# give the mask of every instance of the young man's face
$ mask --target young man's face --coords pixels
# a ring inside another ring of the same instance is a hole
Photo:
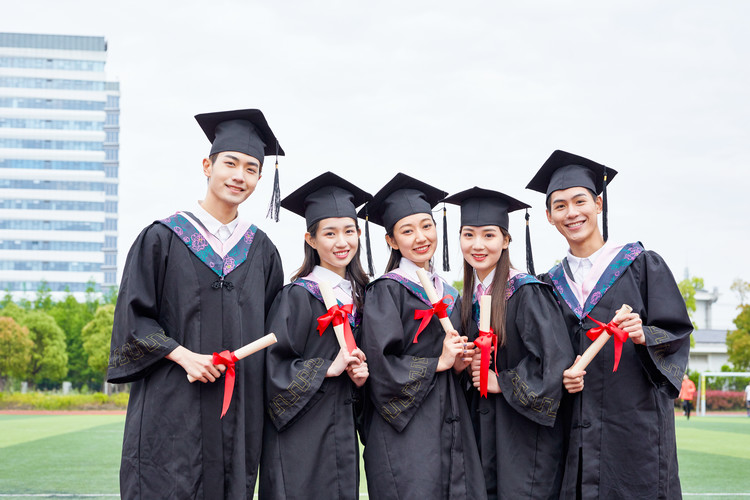
[[[209,159],[203,159],[203,172],[209,178],[206,199],[214,203],[237,206],[246,200],[253,192],[261,176],[260,172],[261,164],[256,158],[243,153],[229,151],[219,153],[212,165]]]
[[[550,208],[546,211],[548,219],[566,239],[571,246],[584,244],[594,238],[600,237],[597,220],[597,216],[602,210],[602,197],[593,198],[591,192],[582,187],[573,187],[563,190],[554,191],[550,196]]]

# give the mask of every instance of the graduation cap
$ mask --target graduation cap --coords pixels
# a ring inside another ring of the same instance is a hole
[[[548,200],[550,195],[555,191],[567,189],[573,187],[583,187],[589,189],[597,195],[603,193],[603,237],[606,242],[608,237],[607,218],[607,203],[606,188],[618,171],[583,157],[560,150],[556,150],[550,156],[525,188],[546,194]]]
[[[509,213],[522,209],[532,208],[527,204],[503,193],[496,191],[474,187],[449,196],[442,201],[447,203],[459,205],[461,209],[461,226],[478,226],[496,225],[508,232],[509,220]],[[528,273],[534,274],[533,259],[531,251],[530,234],[528,221],[529,217],[527,209],[526,214],[526,252]]]
[[[281,207],[305,218],[308,230],[315,223],[323,219],[331,217],[348,217],[357,220],[357,207],[372,199],[371,195],[339,176],[331,172],[326,172],[311,180],[283,199],[280,203]]]
[[[384,227],[387,233],[391,233],[396,223],[403,218],[418,213],[432,214],[432,208],[448,193],[402,173],[398,174],[374,195],[373,199],[366,204],[359,212],[359,216],[366,219],[366,236],[368,259],[368,263],[372,269],[370,243],[368,226],[370,221]],[[443,264],[444,270],[449,270],[447,255],[445,232],[448,229],[444,229],[444,241]]]
[[[273,193],[268,215],[278,221],[280,193],[278,175],[278,156],[285,156],[284,152],[261,111],[257,109],[244,109],[200,114],[194,116],[212,145],[209,155],[226,151],[235,151],[249,155],[259,160],[262,167],[265,155],[273,155],[277,156],[276,163]]]

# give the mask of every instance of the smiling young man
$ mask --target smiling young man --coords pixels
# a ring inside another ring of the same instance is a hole
[[[640,243],[618,244],[606,241],[606,215],[604,236],[599,230],[598,215],[603,212],[604,201],[599,194],[618,172],[585,158],[558,150],[551,155],[526,188],[547,194],[547,219],[564,237],[569,247],[567,255],[543,277],[553,286],[575,351],[580,356],[592,342],[586,333],[598,326],[593,320],[608,324],[623,304],[631,306],[632,312],[623,316],[618,326],[628,334],[627,338],[610,340],[584,371],[567,369],[562,376],[568,394],[562,405],[570,429],[569,442],[561,498],[604,498],[621,499],[644,498],[681,498],[678,472],[674,425],[674,399],[678,395],[688,359],[691,325],[684,302],[669,268],[657,253],[645,250]]]
[[[238,206],[252,194],[260,177],[265,154],[283,153],[260,110],[240,110],[199,115],[195,117],[213,145],[208,158],[203,160],[203,172],[207,179],[206,196],[192,208],[151,224],[141,232],[128,254],[117,302],[107,380],[114,383],[132,382],[125,427],[120,477],[121,497],[131,499],[174,498],[250,498],[253,494],[261,448],[263,420],[263,393],[264,355],[254,355],[237,363],[232,401],[225,415],[220,419],[226,387],[221,375],[226,367],[213,364],[211,352],[232,351],[262,336],[269,307],[284,278],[277,249],[263,232],[238,215]],[[190,384],[187,374],[198,380]]]

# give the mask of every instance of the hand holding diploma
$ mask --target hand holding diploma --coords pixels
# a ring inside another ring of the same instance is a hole
[[[611,322],[605,325],[588,316],[593,321],[600,326],[590,329],[586,334],[594,341],[586,350],[583,355],[579,355],[573,365],[567,370],[563,371],[563,383],[566,389],[571,393],[580,392],[583,388],[583,378],[585,374],[585,369],[607,342],[613,334],[615,337],[615,359],[613,371],[616,371],[618,366],[622,348],[622,344],[628,339],[629,333],[619,328],[620,323],[626,318],[630,316],[632,309],[629,305],[623,304],[621,308],[617,311]]]
[[[480,394],[486,398],[488,390],[490,354],[494,346],[495,361],[496,363],[497,349],[497,337],[490,326],[491,322],[491,295],[483,295],[480,299],[480,313],[479,336],[474,343],[480,350],[480,356],[478,362],[476,360],[472,362],[472,377],[474,386],[479,388]],[[496,378],[493,379],[494,383],[491,392],[499,392]],[[497,376],[497,366],[495,366],[495,373]]]
[[[234,386],[235,374],[235,362],[246,357],[271,345],[277,341],[275,334],[269,333],[263,337],[240,348],[233,352],[226,350],[219,353],[214,353],[212,359],[212,363],[219,371],[224,372],[226,369],[224,400],[221,417],[225,415],[230,404]],[[191,383],[199,379],[188,373],[187,378]]]

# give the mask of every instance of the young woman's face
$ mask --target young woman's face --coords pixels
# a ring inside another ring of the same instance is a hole
[[[309,233],[304,234],[306,241],[319,255],[321,266],[338,274],[343,277],[345,273],[346,266],[353,260],[358,248],[360,231],[357,227],[355,221],[349,217],[327,218],[319,221],[317,231],[314,237]]]
[[[504,236],[499,226],[491,225],[477,227],[473,226],[462,226],[461,231],[460,244],[464,259],[477,273],[479,279],[484,280],[489,273],[495,268],[504,250],[507,250],[509,243],[509,236]]]
[[[386,240],[392,248],[400,251],[403,257],[424,268],[429,267],[429,262],[436,250],[437,242],[437,230],[431,214],[420,213],[401,218],[393,227],[393,238],[386,234]]]

